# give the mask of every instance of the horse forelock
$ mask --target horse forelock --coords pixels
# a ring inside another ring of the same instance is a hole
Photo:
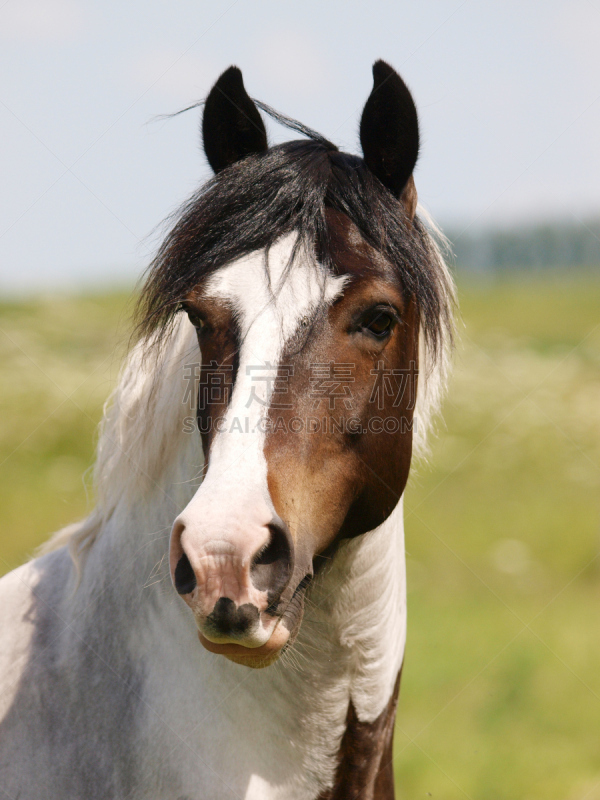
[[[251,155],[214,176],[183,207],[149,268],[137,311],[138,330],[144,337],[157,330],[167,331],[187,294],[203,280],[226,265],[253,252],[268,248],[292,231],[298,235],[297,247],[303,246],[330,269],[334,260],[327,212],[332,209],[345,215],[359,230],[363,238],[388,260],[405,289],[414,296],[419,310],[421,328],[432,353],[437,354],[452,337],[452,282],[431,237],[419,219],[411,219],[402,201],[394,197],[368,169],[363,159],[333,150],[324,140],[289,141],[258,155]]]

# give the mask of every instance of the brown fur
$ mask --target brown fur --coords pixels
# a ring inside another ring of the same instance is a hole
[[[319,796],[318,800],[394,800],[394,789],[393,762],[393,734],[401,675],[400,670],[393,691],[387,706],[373,723],[362,723],[358,719],[351,701],[348,710],[346,728],[340,747],[337,768],[333,787]]]
[[[355,536],[374,529],[387,518],[399,500],[407,481],[412,451],[412,426],[418,362],[418,320],[414,302],[394,280],[391,267],[360,236],[357,229],[341,214],[330,212],[331,235],[336,244],[336,269],[351,278],[342,296],[316,323],[305,343],[300,337],[283,357],[282,364],[293,364],[293,374],[289,380],[287,400],[292,409],[270,409],[272,431],[266,438],[265,453],[269,467],[268,476],[270,494],[278,514],[289,526],[296,544],[302,542],[314,555],[330,547],[336,539]],[[352,364],[351,398],[336,398],[334,409],[329,408],[327,400],[320,401],[316,409],[310,379],[315,364],[328,364]],[[357,313],[378,303],[386,303],[398,309],[402,319],[388,339],[380,342],[360,334],[349,335],[348,331]],[[407,386],[398,405],[393,405],[397,397],[381,393],[382,407],[371,399],[378,366],[404,372]],[[290,434],[290,424],[294,418],[314,420],[319,432],[302,431]],[[371,431],[376,418],[396,418],[399,432]]]

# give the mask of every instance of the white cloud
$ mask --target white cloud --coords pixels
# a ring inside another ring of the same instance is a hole
[[[143,54],[132,64],[129,77],[137,90],[151,90],[180,103],[192,103],[205,97],[219,73],[219,69],[209,61],[194,54],[184,53],[174,50],[155,50]]]
[[[84,15],[81,5],[75,0],[8,0],[0,9],[0,39],[21,42],[36,42],[43,41],[62,42],[71,40],[81,33],[84,27]]]

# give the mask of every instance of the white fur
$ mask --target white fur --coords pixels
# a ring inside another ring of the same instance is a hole
[[[0,719],[10,707],[17,691],[22,672],[28,658],[33,632],[33,620],[29,618],[20,619],[23,608],[27,606],[31,589],[36,584],[35,571],[29,562],[10,573],[2,579],[3,600],[0,604],[0,631],[2,631],[2,645],[0,649],[0,674],[2,678],[0,696]],[[19,620],[21,624],[15,625],[15,620]]]

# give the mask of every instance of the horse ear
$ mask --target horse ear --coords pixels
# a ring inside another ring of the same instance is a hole
[[[403,199],[403,194],[411,177],[418,157],[419,143],[418,119],[415,104],[408,88],[395,70],[382,60],[377,60],[373,66],[374,85],[363,111],[360,124],[360,139],[365,161],[368,167],[395,196]]]
[[[211,167],[216,173],[251,154],[263,152],[268,149],[266,130],[260,114],[256,106],[245,90],[242,74],[238,67],[232,66],[222,73],[211,90],[205,102],[202,124],[202,132],[204,151]]]

